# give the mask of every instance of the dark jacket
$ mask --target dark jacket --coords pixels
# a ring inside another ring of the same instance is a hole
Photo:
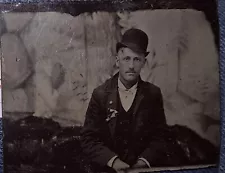
[[[118,93],[117,89],[118,85],[118,73],[114,76],[103,84],[95,89],[94,90],[87,110],[85,123],[81,135],[81,142],[84,152],[88,157],[92,161],[102,166],[106,166],[108,161],[114,156],[116,156],[114,143],[116,122],[117,116],[111,116],[110,110],[116,110],[117,106],[117,101]],[[154,163],[154,159],[158,156],[160,148],[164,143],[163,139],[161,137],[166,126],[166,122],[163,105],[161,90],[156,86],[147,82],[142,81],[140,77],[136,98],[136,103],[134,107],[132,130],[132,142],[130,142],[130,147],[132,152],[129,154],[130,160],[128,164],[132,165],[136,162],[139,157],[143,157],[148,160],[150,164]]]

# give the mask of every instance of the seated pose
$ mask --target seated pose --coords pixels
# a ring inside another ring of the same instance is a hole
[[[88,157],[91,162],[103,167],[110,167],[117,171],[129,168],[147,168],[156,165],[158,156],[160,158],[160,147],[164,146],[164,142],[160,137],[166,126],[166,121],[164,112],[162,96],[160,88],[148,82],[143,81],[140,76],[141,70],[145,64],[147,55],[148,37],[146,33],[138,29],[133,28],[126,31],[122,37],[122,41],[116,44],[117,52],[117,56],[116,63],[119,68],[119,72],[100,86],[94,89],[87,111],[84,125],[81,136],[81,141],[84,152]]]

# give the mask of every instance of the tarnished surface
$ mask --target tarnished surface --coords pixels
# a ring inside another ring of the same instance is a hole
[[[19,173],[28,172],[39,172],[39,173],[60,171],[61,173],[66,172],[74,172],[74,170],[79,171],[79,173],[99,172],[97,167],[94,165],[90,165],[85,158],[85,156],[82,152],[80,145],[80,127],[62,127],[56,122],[47,118],[41,118],[30,116],[20,120],[12,121],[8,119],[4,119],[3,130],[5,130],[4,143],[4,154],[5,172],[15,172]],[[168,139],[167,141],[174,145],[173,151],[168,151],[168,157],[159,159],[159,165],[164,165],[166,160],[172,166],[176,167],[192,165],[212,164],[216,164],[218,156],[218,149],[213,146],[210,142],[201,138],[193,131],[185,127],[176,125],[177,126],[170,126],[166,131],[164,138]],[[179,160],[180,165],[177,165],[177,160]],[[177,159],[174,161],[174,153]],[[167,145],[165,142],[165,148]]]
[[[205,17],[204,13],[192,10],[158,10],[156,11],[138,11],[130,13],[110,13],[104,12],[84,13],[75,17],[70,15],[53,12],[41,13],[5,13],[2,17],[2,33],[3,77],[3,95],[5,116],[17,119],[25,113],[34,115],[38,117],[45,117],[52,118],[63,126],[82,125],[84,121],[86,109],[91,95],[94,88],[102,83],[116,72],[115,61],[115,45],[123,32],[131,27],[136,27],[144,30],[150,38],[149,50],[150,54],[147,58],[147,63],[142,73],[142,78],[157,85],[162,89],[166,116],[168,124],[172,125],[177,124],[184,125],[196,131],[199,135],[217,145],[219,144],[219,100],[218,57],[213,34],[210,24]],[[11,83],[9,87],[6,82]]]

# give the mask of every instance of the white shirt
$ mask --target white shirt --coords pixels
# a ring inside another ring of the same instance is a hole
[[[137,87],[138,83],[137,83],[129,89],[126,89],[126,88],[122,83],[118,77],[118,90],[120,98],[121,103],[125,111],[128,111],[131,106],[133,102],[137,91]],[[107,165],[110,167],[114,166],[113,165],[113,163],[118,156],[113,156],[115,157],[112,157],[109,161]],[[143,158],[138,158],[143,161],[150,167],[150,165],[148,161],[147,160]]]
[[[126,112],[127,111],[128,111],[132,104],[134,100],[137,90],[137,84],[139,83],[137,83],[129,89],[126,89],[126,88],[122,83],[119,78],[118,81],[118,90],[121,102],[122,105]]]

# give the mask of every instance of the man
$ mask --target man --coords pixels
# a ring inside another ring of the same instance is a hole
[[[157,86],[143,81],[140,77],[140,73],[145,64],[147,56],[149,52],[146,52],[148,44],[148,36],[142,31],[138,29],[129,29],[122,37],[122,41],[117,44],[117,55],[116,63],[119,68],[119,73],[94,90],[87,111],[81,139],[82,146],[86,154],[91,161],[103,167],[111,167],[117,171],[129,168],[146,168],[157,165],[157,159],[160,155],[160,147],[164,144],[160,137],[166,125],[161,91]]]

